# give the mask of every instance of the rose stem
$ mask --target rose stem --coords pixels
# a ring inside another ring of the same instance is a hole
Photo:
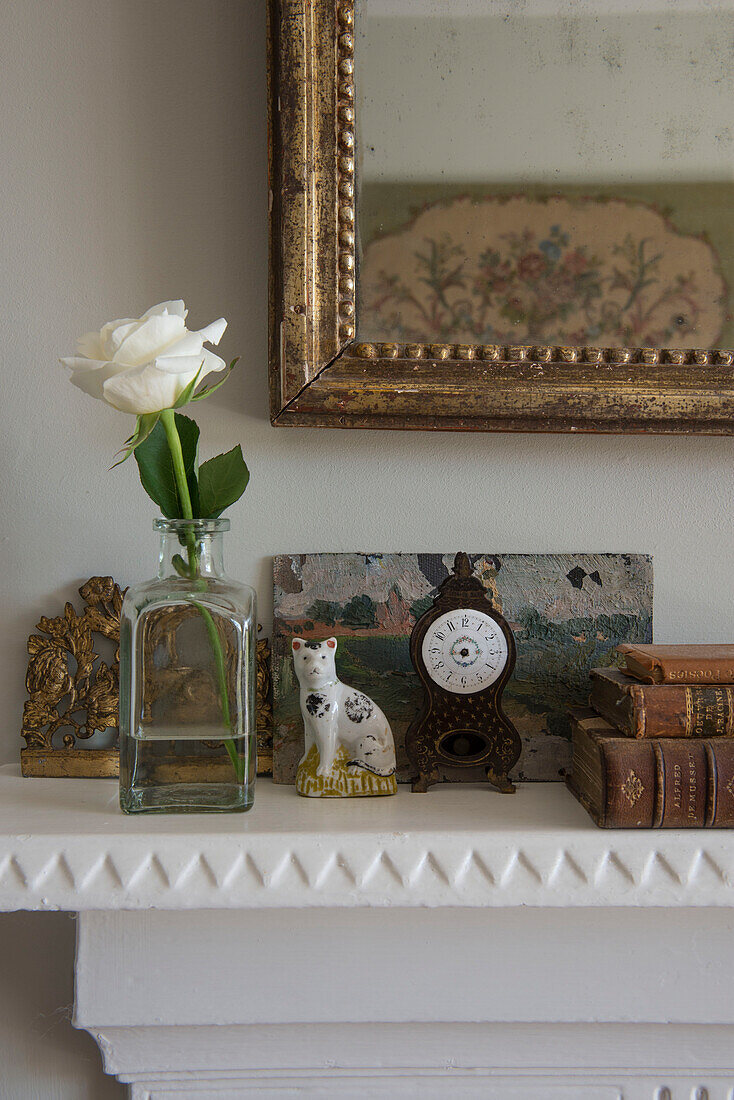
[[[160,418],[165,431],[172,461],[183,519],[193,520],[193,512],[186,474],[181,443],[175,421],[174,409],[170,408],[161,411]],[[219,636],[215,623],[208,609],[193,600],[204,620],[215,660],[223,721],[227,729],[231,731],[231,719],[229,707],[225,664]],[[240,783],[244,776],[244,762],[237,753],[234,741],[230,738],[224,738],[224,743],[233,765],[237,779]],[[190,528],[186,533],[186,537],[190,576],[194,579],[199,570],[193,532]],[[206,589],[206,581],[200,577],[200,582]]]

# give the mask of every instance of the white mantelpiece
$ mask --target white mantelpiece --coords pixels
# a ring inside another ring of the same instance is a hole
[[[79,913],[74,1023],[97,1038],[107,1071],[129,1084],[131,1100],[285,1100],[304,1095],[320,1100],[700,1100],[731,1100],[734,1096],[734,843],[730,831],[601,832],[561,785],[522,786],[512,798],[486,789],[438,788],[420,796],[402,789],[396,798],[337,801],[301,800],[292,789],[259,781],[254,810],[246,815],[126,818],[118,811],[115,781],[22,779],[13,767],[0,769],[0,909],[64,909]]]
[[[403,787],[395,798],[349,800],[308,800],[296,796],[294,789],[259,780],[254,810],[245,815],[125,816],[118,809],[115,781],[21,779],[15,767],[0,768],[0,909],[106,910],[393,906],[564,906],[730,906],[734,904],[734,844],[728,831],[599,831],[562,784],[522,785],[515,796],[502,796],[488,789],[444,787],[416,796]]]

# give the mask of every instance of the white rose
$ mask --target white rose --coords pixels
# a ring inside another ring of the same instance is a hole
[[[188,331],[185,324],[187,313],[183,300],[162,303],[152,307],[139,319],[123,319],[109,322],[97,333],[87,333],[76,341],[79,355],[59,360],[72,371],[71,382],[92,396],[104,400],[118,410],[136,415],[156,412],[173,407],[184,389],[198,374],[201,380],[211,372],[225,369],[225,361],[203,347],[205,343],[218,344],[228,324],[222,317],[199,331]]]

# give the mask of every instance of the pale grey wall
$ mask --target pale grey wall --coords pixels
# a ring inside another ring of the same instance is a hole
[[[70,1021],[73,993],[73,969],[75,921],[68,913],[15,913],[0,915],[0,1100],[122,1100],[125,1094],[123,1086],[103,1074],[97,1045],[88,1033],[72,1029]]]
[[[655,554],[657,639],[731,639],[734,547],[732,444],[729,440],[275,431],[268,424],[266,388],[266,200],[264,16],[262,0],[57,0],[53,3],[26,2],[0,9],[3,212],[0,435],[2,584],[0,654],[4,715],[0,761],[17,760],[25,665],[24,641],[40,614],[55,610],[90,573],[110,572],[124,583],[150,574],[155,548],[150,523],[155,513],[138,484],[133,464],[108,472],[113,454],[131,428],[130,420],[93,402],[68,384],[55,356],[72,352],[75,336],[105,319],[143,309],[162,298],[184,296],[197,324],[223,313],[231,321],[223,351],[243,355],[242,368],[219,395],[198,407],[205,454],[243,442],[253,482],[233,514],[229,569],[259,588],[265,624],[269,614],[269,558],[280,551],[478,549],[493,551],[631,550]],[[17,1070],[11,1100],[60,1099],[107,1095],[89,1085],[89,1047],[79,1048],[68,1023],[56,1024],[53,1043],[38,1041],[46,1013],[67,1002],[71,993],[32,992],[40,961],[35,941],[70,964],[72,946],[61,917],[0,917],[0,943],[13,943],[14,980],[0,983],[0,1064],[31,1068],[24,1090]]]

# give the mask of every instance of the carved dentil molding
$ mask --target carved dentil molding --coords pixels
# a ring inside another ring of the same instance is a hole
[[[392,810],[340,804],[316,807],[289,788],[259,780],[254,808],[248,815],[222,815],[215,818],[123,817],[118,810],[116,783],[108,780],[24,780],[3,768],[0,772],[0,909],[50,909],[78,910],[157,907],[161,909],[390,906],[728,906],[734,904],[734,854],[726,831],[605,831],[596,829],[561,785],[541,784],[522,787],[511,812],[487,791],[442,790],[424,797],[401,788]]]

